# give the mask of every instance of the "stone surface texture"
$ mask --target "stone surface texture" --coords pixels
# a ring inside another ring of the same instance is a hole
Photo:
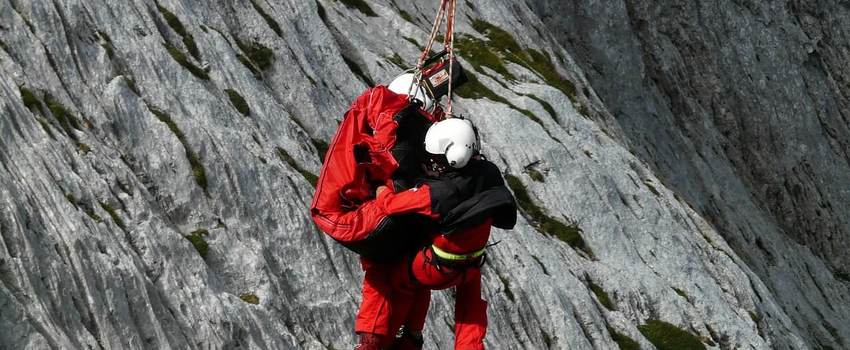
[[[346,349],[356,343],[352,328],[362,274],[357,257],[314,228],[308,212],[313,190],[309,178],[320,171],[320,145],[329,140],[351,101],[370,83],[384,83],[415,62],[436,11],[437,1],[387,0],[230,0],[213,3],[184,0],[0,0],[0,337],[1,349]],[[489,94],[456,98],[456,108],[479,126],[485,155],[517,180],[546,215],[580,232],[585,248],[542,233],[534,215],[525,215],[513,231],[494,230],[483,278],[490,319],[486,346],[495,349],[618,349],[614,334],[628,336],[645,349],[655,348],[638,327],[660,319],[696,336],[708,349],[837,349],[850,347],[850,28],[850,4],[841,0],[770,2],[744,1],[603,1],[483,0],[458,2],[457,29],[468,41],[495,42],[484,50],[501,56],[501,70],[470,57],[462,60]],[[453,301],[451,291],[435,292],[425,334],[426,348],[453,348]],[[492,27],[510,35],[524,52],[540,52],[552,70],[497,50]],[[250,109],[240,111],[234,91]]]

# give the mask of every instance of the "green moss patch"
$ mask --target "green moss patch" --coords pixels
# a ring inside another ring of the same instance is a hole
[[[244,64],[247,64],[242,60],[246,60],[255,66],[255,70],[264,71],[270,67],[274,60],[274,54],[273,50],[255,41],[248,43],[243,42],[234,36],[237,45],[244,54],[243,58],[239,60]]]
[[[659,350],[705,350],[704,344],[700,341],[698,337],[669,323],[659,320],[649,319],[646,324],[638,326],[639,331]]]
[[[29,109],[33,113],[43,113],[41,101],[37,95],[32,91],[20,85],[19,90],[24,106]]]
[[[502,59],[495,47],[491,47],[489,42],[470,35],[460,34],[455,37],[455,45],[458,50],[458,54],[472,64],[475,69],[480,71],[481,67],[485,66],[500,74],[510,80],[516,80],[515,76],[509,72]]]
[[[70,193],[66,193],[65,198],[74,206],[79,209],[82,209],[84,213],[94,221],[97,222],[101,222],[102,218],[95,213],[93,206],[88,203],[82,202],[77,199]]]
[[[188,35],[183,37],[183,41],[184,45],[189,53],[197,60],[201,60],[201,57],[200,52],[194,40],[193,36],[190,34]]]
[[[241,300],[242,300],[247,303],[255,305],[259,304],[260,299],[259,298],[256,294],[250,293],[244,293],[239,296]]]
[[[109,214],[115,224],[121,228],[122,230],[126,230],[126,226],[123,220],[118,214],[115,208],[110,205],[111,204],[101,202],[100,204],[101,208]]]
[[[534,100],[539,103],[542,107],[550,116],[554,121],[557,117],[557,115],[553,107],[547,102],[536,96],[531,94],[526,94],[528,95],[523,95],[530,98]]]
[[[204,237],[209,235],[208,231],[204,229],[200,229],[190,233],[189,235],[184,236],[194,247],[200,256],[205,260],[208,254],[209,246]]]
[[[93,208],[89,206],[82,206],[80,207],[93,221],[97,222],[101,222],[102,218],[94,212]]]
[[[400,68],[404,68],[406,67],[405,63],[403,59],[398,53],[394,53],[392,57],[387,58],[387,60],[394,64],[398,67]]]
[[[181,143],[183,145],[188,162],[189,161],[196,182],[207,194],[207,181],[203,164],[199,156],[192,151],[186,138],[182,131],[178,127],[169,114],[160,110],[149,106],[149,110],[162,122],[166,124],[168,127]]]
[[[689,300],[689,298],[687,294],[681,289],[674,287],[671,288],[680,296],[686,299],[687,300]]]
[[[314,187],[317,185],[318,177],[314,174],[308,171],[302,167],[281,147],[276,147],[276,152],[279,158],[297,171]]]
[[[282,32],[278,22],[272,17],[267,13],[265,11],[262,7],[257,4],[255,0],[250,0],[253,7],[264,20],[267,24],[279,37],[283,37]]]
[[[459,54],[472,64],[478,71],[483,65],[500,74],[510,80],[516,80],[515,76],[508,71],[504,62],[506,60],[525,67],[534,72],[549,85],[559,89],[574,102],[576,98],[576,90],[574,84],[558,73],[548,54],[532,49],[523,49],[517,42],[514,37],[504,30],[484,20],[477,19],[472,22],[473,28],[484,36],[486,40],[463,34],[458,35],[456,39],[456,45]]]
[[[114,59],[114,47],[113,43],[111,39],[105,32],[101,31],[97,31],[98,36],[104,41],[101,43],[101,47],[103,47],[107,54],[107,55],[110,59]]]
[[[513,175],[505,175],[506,180],[508,185],[514,193],[517,203],[522,211],[531,222],[531,223],[539,232],[550,235],[570,245],[570,246],[585,252],[592,257],[593,253],[586,244],[581,236],[581,229],[575,225],[567,225],[547,215],[543,209],[533,202],[521,180]]]
[[[245,55],[241,54],[237,54],[237,59],[248,69],[249,69],[254,77],[258,79],[262,79],[262,73]]]
[[[186,29],[177,16],[165,8],[158,4],[157,3],[157,8],[167,23],[177,34],[181,36],[183,43],[187,50],[195,59],[200,60],[201,56],[193,37]]]
[[[850,273],[846,272],[839,271],[834,273],[834,277],[839,280],[842,281],[846,282],[850,282]]]
[[[179,49],[167,43],[163,43],[164,46],[173,59],[179,64],[188,70],[192,74],[198,78],[205,80],[209,80],[210,78],[207,72],[203,69],[197,66],[189,60],[187,56]]]
[[[250,116],[250,108],[247,103],[245,99],[236,91],[232,89],[227,89],[223,91],[225,91],[234,107],[242,114],[246,116]]]
[[[342,3],[347,7],[351,9],[354,9],[359,11],[365,15],[371,17],[377,17],[377,15],[367,3],[363,0],[335,0]]]
[[[60,126],[71,139],[75,141],[78,140],[76,135],[72,129],[82,130],[79,119],[73,114],[63,105],[47,93],[45,96],[45,102],[52,116],[56,119]]]
[[[496,102],[504,104],[513,109],[519,112],[538,124],[546,130],[545,126],[541,120],[536,115],[530,111],[519,107],[509,101],[505,98],[495,93],[480,82],[475,75],[467,72],[468,82],[459,87],[455,93],[460,97],[473,99],[486,98]]]
[[[157,8],[159,12],[160,12],[167,23],[175,32],[181,36],[185,36],[188,34],[184,26],[177,16],[169,10],[158,4],[157,3]]]
[[[409,37],[403,36],[402,37],[403,39],[409,42],[413,45],[418,48],[421,47],[419,43],[414,39]]]
[[[562,92],[574,102],[576,101],[576,90],[575,85],[560,74],[552,63],[549,55],[532,49],[526,51],[530,61],[524,61],[525,64],[517,62],[517,63],[530,68],[539,74],[547,84],[556,88]]]
[[[138,96],[141,96],[140,90],[139,90],[135,80],[133,77],[125,75],[124,79],[127,84],[129,89]]]
[[[588,279],[588,285],[591,290],[596,296],[602,306],[611,311],[617,310],[611,301],[609,295],[605,292],[603,288],[593,282],[592,280]]]
[[[545,180],[544,176],[537,170],[533,168],[526,168],[526,172],[533,181],[540,182],[542,183],[546,181]]]
[[[621,350],[640,350],[640,346],[638,342],[631,338],[623,334],[618,332],[609,326],[608,329],[612,339],[618,345]]]
[[[414,23],[414,19],[412,15],[406,11],[402,9],[398,9],[399,14],[401,18],[402,18],[406,21],[412,23]]]

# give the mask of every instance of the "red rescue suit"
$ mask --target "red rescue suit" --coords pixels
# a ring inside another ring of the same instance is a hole
[[[386,185],[393,189],[392,175],[400,165],[392,153],[397,142],[398,116],[411,106],[406,96],[393,93],[383,86],[377,86],[366,91],[356,99],[346,114],[329,147],[318,181],[311,207],[311,216],[320,229],[345,246],[367,257],[372,253],[382,254],[381,250],[373,248],[378,244],[371,244],[377,238],[372,235],[389,216],[403,214],[420,214],[432,218],[430,193],[427,187],[398,192],[386,191],[376,198],[373,189],[379,185]],[[413,105],[416,110],[421,113],[420,118],[430,117]]]
[[[483,160],[475,160],[462,170],[428,183],[438,192],[442,188],[460,189],[454,194],[458,197],[457,204],[440,219],[440,233],[432,236],[432,245],[421,250],[412,257],[393,268],[390,314],[390,335],[402,326],[415,333],[422,331],[430,299],[430,291],[456,287],[455,320],[455,349],[482,349],[487,326],[486,303],[481,297],[481,266],[492,226],[507,229],[512,228],[516,221],[516,209],[513,197],[504,185],[499,169],[491,163]]]
[[[492,220],[488,219],[485,223],[457,232],[450,236],[439,235],[435,238],[433,246],[423,249],[413,257],[401,264],[397,264],[393,270],[393,294],[391,300],[390,331],[396,331],[403,325],[405,329],[418,333],[422,333],[430,300],[430,290],[437,290],[455,287],[455,349],[482,349],[487,326],[486,303],[481,297],[481,282],[480,257],[473,257],[474,253],[484,249],[490,234]],[[468,260],[457,259],[451,263],[441,262],[434,249],[458,255],[470,255]]]
[[[427,243],[433,220],[439,217],[432,209],[430,187],[426,184],[405,190],[399,177],[408,177],[418,169],[418,161],[414,154],[416,146],[421,146],[428,125],[437,119],[408,101],[407,96],[394,93],[382,85],[367,90],[357,98],[347,112],[330,145],[319,177],[311,208],[311,216],[321,230],[345,246],[361,255],[361,263],[365,273],[362,304],[355,323],[355,332],[389,336],[389,265],[379,263],[400,259]],[[392,188],[376,196],[373,190],[381,184]]]

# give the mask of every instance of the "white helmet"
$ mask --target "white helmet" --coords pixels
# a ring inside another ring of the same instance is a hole
[[[450,118],[433,124],[428,130],[425,137],[425,149],[429,154],[436,155],[445,155],[445,160],[448,166],[455,168],[463,168],[468,162],[478,151],[477,137],[476,132],[471,122],[464,119],[454,118]]]
[[[388,89],[396,94],[407,95],[412,94],[414,98],[423,104],[423,109],[430,110],[433,104],[433,99],[427,95],[425,91],[421,85],[414,88],[413,85],[415,85],[414,78],[414,74],[410,73],[405,73],[395,78],[389,85]]]

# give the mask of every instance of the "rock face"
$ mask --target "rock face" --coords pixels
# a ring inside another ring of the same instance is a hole
[[[533,1],[487,0],[459,4],[457,47],[475,80],[459,93],[455,106],[480,127],[485,154],[502,168],[524,211],[514,231],[495,231],[484,274],[484,294],[489,303],[488,347],[498,349],[580,349],[653,348],[661,333],[712,348],[850,348],[850,257],[848,253],[850,185],[850,69],[850,9],[845,1],[770,3],[745,2]],[[352,327],[362,273],[357,258],[314,228],[307,213],[322,151],[351,100],[371,83],[385,83],[417,57],[436,8],[436,1],[237,0],[208,6],[191,1],[1,1],[0,17],[0,349],[69,348],[221,348],[340,349],[354,346]],[[436,292],[425,335],[427,348],[452,348],[453,300],[450,292]]]

